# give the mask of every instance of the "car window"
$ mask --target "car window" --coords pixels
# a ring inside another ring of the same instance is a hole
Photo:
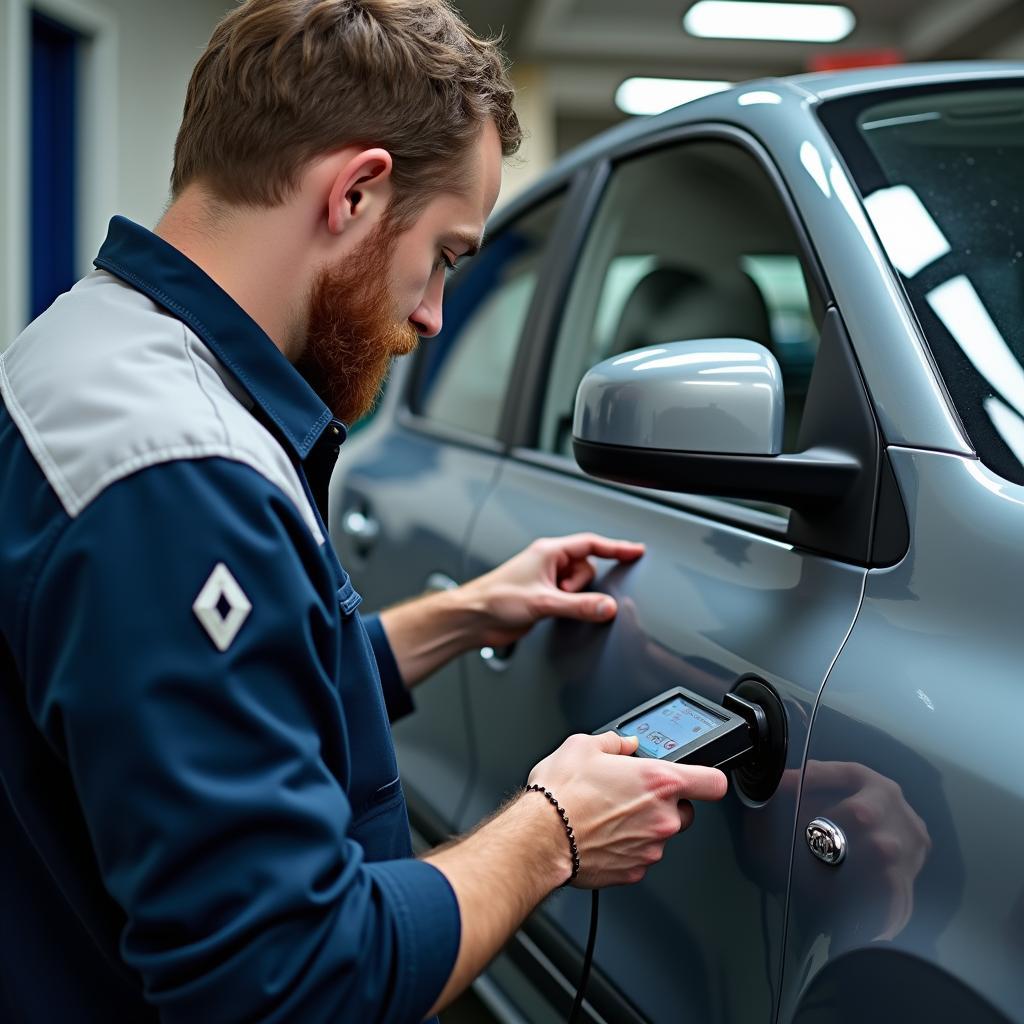
[[[861,97],[825,105],[821,115],[851,168],[876,231],[904,285],[962,421],[983,462],[1008,479],[1024,484],[1024,201],[1020,198],[1024,167],[1024,87],[997,82],[969,88],[923,89],[907,94]]]
[[[430,420],[491,438],[497,435],[502,406],[518,345],[536,287],[546,244],[550,238],[564,198],[561,194],[532,209],[487,241],[479,254],[453,275],[446,288],[442,334],[423,345],[412,402],[413,411]]]
[[[539,448],[548,452],[571,456],[571,428],[576,389],[584,373],[601,360],[653,344],[716,337],[750,338],[769,347],[782,367],[786,401],[785,450],[793,451],[818,342],[816,310],[821,310],[820,299],[809,290],[797,238],[785,207],[770,178],[752,155],[734,143],[708,140],[683,143],[631,159],[616,167],[590,230],[569,294],[559,332],[540,423]]]

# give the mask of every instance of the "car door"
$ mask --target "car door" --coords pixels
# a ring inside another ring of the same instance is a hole
[[[593,170],[602,191],[580,257],[565,260],[565,277],[552,276],[549,287],[565,297],[558,316],[535,336],[537,373],[523,382],[516,445],[473,526],[467,545],[467,571],[487,571],[538,536],[590,531],[644,541],[648,552],[630,568],[601,563],[595,587],[615,595],[620,613],[608,627],[548,621],[510,649],[467,661],[470,709],[480,748],[477,772],[460,825],[467,826],[524,783],[531,766],[573,732],[588,732],[671,686],[683,685],[718,703],[741,677],[754,675],[775,691],[784,707],[788,738],[787,780],[799,773],[813,703],[857,613],[866,569],[786,541],[787,513],[783,509],[639,490],[586,478],[570,457],[573,398],[582,373],[602,359],[642,346],[703,337],[749,337],[770,347],[782,366],[786,393],[786,451],[798,446],[803,405],[830,301],[791,205],[765,152],[736,129],[701,126],[613,153]],[[603,892],[590,1003],[605,1020],[770,1021],[780,981],[787,880],[794,832],[796,785],[787,782],[767,800],[752,800],[734,788],[721,804],[699,808],[692,830],[668,844],[664,860],[638,885]],[[567,888],[545,903],[528,925],[515,962],[548,988],[551,1019],[564,1012],[577,974],[590,906],[587,894]]]
[[[494,479],[504,450],[498,439],[501,414],[511,372],[535,294],[545,250],[564,202],[561,190],[522,213],[505,219],[478,255],[449,282],[443,331],[437,338],[423,342],[417,358],[396,364],[382,408],[370,424],[343,447],[331,487],[330,526],[332,540],[364,598],[366,610],[378,610],[427,590],[452,586],[462,578],[462,551],[469,525]],[[474,763],[463,698],[461,665],[455,662],[439,671],[428,686],[415,693],[417,712],[396,723],[394,731],[401,771],[411,810],[427,815],[437,829],[452,829]]]

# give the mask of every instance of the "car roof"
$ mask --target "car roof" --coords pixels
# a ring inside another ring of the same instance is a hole
[[[1024,76],[1024,62],[962,61],[963,62],[926,63],[856,69],[838,72],[828,72],[798,75],[785,79],[819,100],[829,99],[860,92],[933,84]]]
[[[688,102],[657,115],[632,118],[590,139],[561,157],[539,180],[502,207],[496,219],[500,222],[520,211],[548,191],[553,181],[564,181],[582,165],[609,151],[656,133],[699,121],[728,121],[737,124],[737,100],[746,93],[772,92],[783,106],[806,112],[807,106],[855,94],[927,85],[942,85],[1019,77],[1024,78],[1024,62],[963,61],[940,63],[925,63],[797,75],[783,78],[768,78],[740,83],[726,90]]]

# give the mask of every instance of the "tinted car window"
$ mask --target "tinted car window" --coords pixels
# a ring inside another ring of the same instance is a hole
[[[775,187],[755,158],[736,144],[711,140],[685,143],[634,158],[616,168],[588,236],[562,321],[542,415],[539,446],[546,451],[569,456],[575,392],[585,371],[600,361],[634,349],[667,342],[731,336],[759,341],[773,351],[782,367],[786,398],[785,449],[793,451],[818,341],[816,321],[793,227]]]
[[[1024,87],[995,87],[923,91],[839,102],[823,108],[822,116],[849,164],[879,237],[902,280],[960,416],[981,459],[1005,477],[1024,484],[1024,196]]]
[[[531,210],[490,239],[475,258],[455,273],[446,290],[442,333],[435,339],[424,344],[412,403],[414,411],[432,421],[489,437],[495,437],[515,355],[538,280],[543,254],[562,204],[561,195]]]

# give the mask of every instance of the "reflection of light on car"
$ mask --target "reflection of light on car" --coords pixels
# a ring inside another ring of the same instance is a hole
[[[782,97],[777,93],[766,90],[746,92],[739,96],[737,101],[739,105],[743,106],[760,105],[777,105],[782,103]]]
[[[635,368],[637,372],[654,369],[660,369],[705,363],[716,364],[725,362],[757,363],[761,357],[756,353],[728,352],[700,352],[689,354],[681,354],[652,359],[648,362],[643,363]]]
[[[866,198],[865,206],[892,264],[906,277],[912,277],[925,267],[950,252],[949,243],[913,189],[904,184],[887,188],[879,189]]]
[[[917,689],[916,694],[929,710],[935,711],[935,706],[933,702],[926,692],[921,689]]]
[[[942,115],[937,112],[926,112],[922,113],[885,118],[866,122],[861,125],[862,130],[869,131],[884,128],[931,121],[940,119]]]
[[[874,233],[851,183],[837,162],[832,159],[829,170],[829,179],[833,192],[844,208],[864,240],[871,246],[874,239]]]
[[[624,365],[639,361],[666,353],[667,349],[662,348],[646,349],[630,353],[615,360],[614,366]]]
[[[926,297],[929,304],[980,374],[985,377],[994,390],[1000,394],[1019,412],[1024,412],[1024,370],[1008,346],[968,278],[961,275],[932,290]]]
[[[741,374],[746,374],[759,375],[767,372],[763,365],[755,365],[753,366],[740,366],[718,367],[706,368],[698,371],[699,376],[726,374],[730,376]]]
[[[1024,464],[1024,419],[996,397],[990,396],[983,401],[984,408],[1000,436],[1021,463]]]
[[[801,163],[826,197],[831,198],[831,190],[820,152],[810,141],[806,141],[801,145],[800,154]]]

